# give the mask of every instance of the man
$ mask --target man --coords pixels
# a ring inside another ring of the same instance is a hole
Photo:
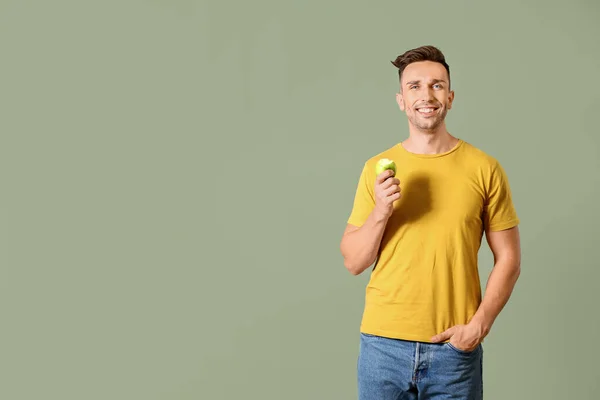
[[[360,348],[358,360],[358,387],[360,400],[433,399],[483,399],[483,339],[489,332],[494,321],[507,302],[520,273],[520,242],[517,217],[505,171],[496,159],[448,132],[444,119],[453,102],[449,67],[442,52],[433,46],[424,46],[405,52],[392,62],[399,70],[400,90],[396,97],[400,110],[406,113],[409,129],[409,138],[365,161],[352,208],[340,246],[346,268],[356,276],[374,264],[366,290],[365,305],[360,331]],[[482,299],[478,264],[478,253],[484,232],[495,261]],[[383,158],[394,160],[397,171],[388,170],[376,175],[375,164]]]

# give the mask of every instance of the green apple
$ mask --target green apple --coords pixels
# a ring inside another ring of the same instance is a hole
[[[396,172],[396,165],[394,161],[386,158],[383,158],[378,161],[375,167],[376,175],[380,174],[386,170],[390,169],[393,170],[395,176]]]

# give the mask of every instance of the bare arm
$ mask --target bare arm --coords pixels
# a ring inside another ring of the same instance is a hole
[[[352,275],[358,275],[368,268],[375,262],[388,218],[380,216],[376,213],[372,212],[364,224],[360,227],[348,224],[343,236],[340,247],[344,260],[344,265]]]
[[[350,273],[354,275],[360,274],[375,262],[387,222],[393,211],[393,203],[401,197],[398,178],[392,178],[394,172],[390,171],[385,171],[376,178],[375,189],[375,206],[361,228],[348,223],[339,246],[344,259],[344,264]]]
[[[494,257],[494,266],[488,280],[483,300],[471,321],[480,327],[484,336],[488,334],[495,320],[508,301],[518,278],[520,274],[521,253],[520,244],[520,237],[518,227],[513,228],[496,232],[486,231],[486,238]]]

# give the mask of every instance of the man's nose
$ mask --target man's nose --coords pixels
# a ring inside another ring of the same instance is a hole
[[[434,92],[432,88],[426,88],[423,92],[423,100],[429,102],[435,100]]]

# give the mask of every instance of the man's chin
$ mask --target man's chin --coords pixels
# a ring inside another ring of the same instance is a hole
[[[407,115],[409,121],[412,126],[417,129],[424,132],[428,132],[435,133],[444,122],[446,114],[445,110],[444,112],[433,117],[426,118],[422,118],[418,115]]]
[[[419,123],[413,123],[414,126],[421,131],[434,133],[439,128],[443,121],[434,121],[436,122],[426,123],[427,124]]]

